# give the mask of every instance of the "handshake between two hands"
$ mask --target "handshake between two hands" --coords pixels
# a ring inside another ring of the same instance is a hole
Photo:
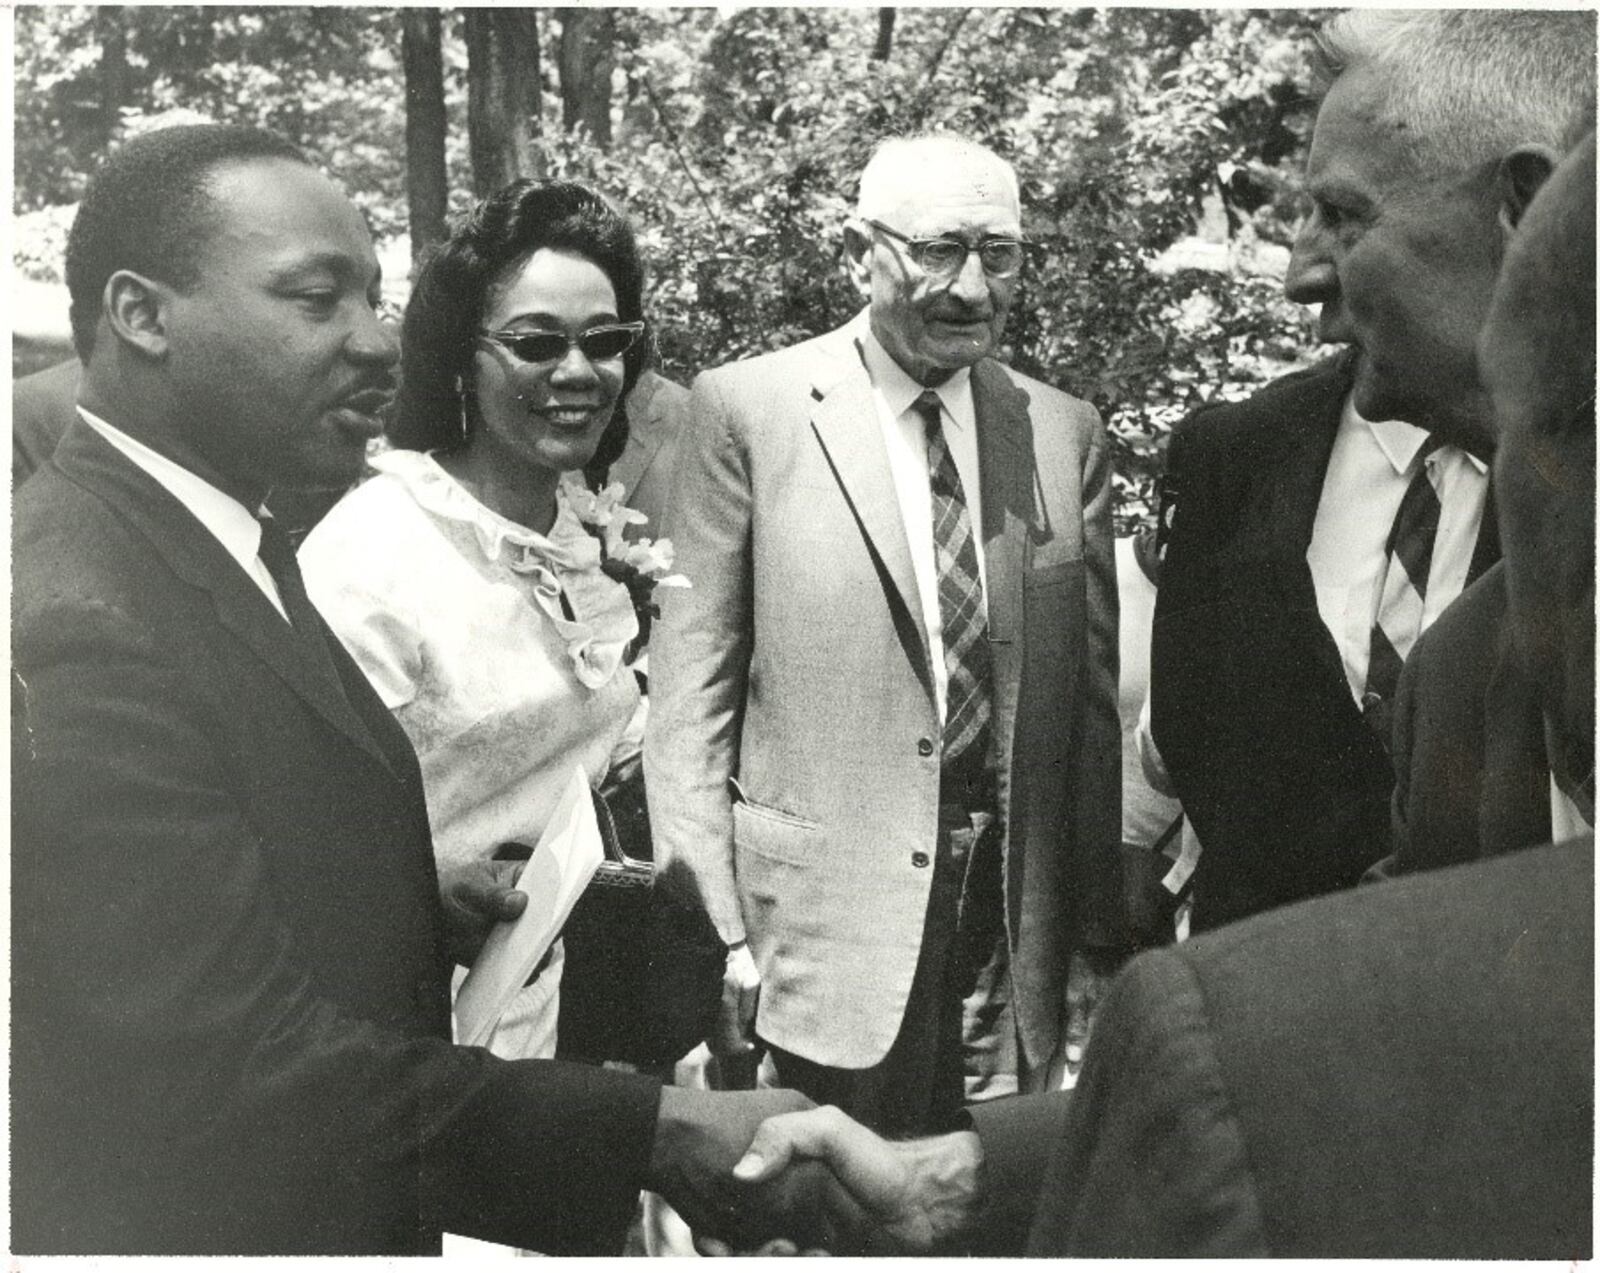
[[[817,1108],[800,1093],[782,1090],[711,1092],[666,1086],[662,1092],[648,1185],[667,1199],[694,1230],[698,1247],[706,1254],[925,1254],[950,1250],[971,1233],[979,1210],[982,1149],[975,1132],[961,1132],[915,1141],[887,1142],[833,1107]],[[449,953],[460,964],[471,965],[491,926],[516,918],[528,903],[515,886],[523,846],[507,845],[497,858],[440,868],[440,885]],[[755,986],[753,963],[741,978],[737,959],[730,959],[729,1016],[746,1028],[754,1014]]]
[[[650,1184],[690,1223],[704,1255],[821,1253],[858,1255],[925,1254],[950,1250],[969,1234],[978,1211],[981,1150],[976,1134],[965,1132],[907,1142],[887,1142],[832,1107],[814,1108],[804,1096],[791,1091],[709,1092],[667,1087],[663,1092]]]

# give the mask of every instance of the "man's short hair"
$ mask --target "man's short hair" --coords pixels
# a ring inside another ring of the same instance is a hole
[[[914,159],[914,151],[935,144],[946,145],[994,160],[1007,174],[1010,194],[1020,209],[1020,191],[1015,171],[1011,165],[989,148],[957,133],[945,131],[932,131],[924,133],[886,138],[877,144],[862,171],[856,209],[857,215],[865,218],[882,216],[884,210],[898,201],[899,162]]]
[[[198,279],[200,251],[214,226],[217,206],[207,177],[223,164],[262,159],[282,159],[305,164],[307,159],[294,145],[272,134],[247,126],[208,124],[173,127],[141,135],[124,143],[93,175],[72,225],[66,250],[65,273],[71,299],[70,314],[74,345],[84,361],[92,350],[107,281],[117,270],[130,270],[185,290]]]
[[[1419,11],[1355,9],[1332,18],[1319,30],[1314,70],[1324,92],[1339,75],[1368,64],[1381,71],[1388,88],[1385,116],[1402,126],[1420,168],[1427,172],[1459,172],[1499,157],[1520,144],[1541,144],[1562,153],[1571,119],[1587,102],[1592,112],[1595,89],[1595,14],[1581,11],[1446,10]]]

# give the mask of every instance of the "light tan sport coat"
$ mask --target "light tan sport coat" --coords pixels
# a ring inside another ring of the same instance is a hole
[[[881,1061],[897,1034],[916,966],[932,874],[939,787],[939,719],[912,561],[854,324],[806,343],[706,373],[695,381],[667,527],[692,588],[663,591],[663,619],[652,642],[652,702],[646,764],[657,859],[686,865],[725,940],[747,936],[763,980],[756,1029],[767,1042],[829,1067],[863,1068]],[[985,360],[973,367],[1001,804],[1007,820],[1006,915],[1021,1036],[1030,1066],[1047,1064],[1061,1039],[1069,951],[1077,944],[1117,941],[1122,933],[1119,867],[1120,801],[1116,602],[1108,438],[1091,406]]]

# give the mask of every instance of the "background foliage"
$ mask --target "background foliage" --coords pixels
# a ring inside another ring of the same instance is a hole
[[[1007,358],[1020,369],[1096,403],[1118,443],[1119,520],[1124,529],[1148,515],[1150,487],[1170,425],[1204,401],[1239,397],[1316,351],[1305,312],[1281,300],[1279,279],[1298,210],[1296,182],[1309,126],[1305,53],[1314,16],[1303,10],[745,8],[737,10],[643,8],[610,10],[612,139],[601,147],[584,127],[565,129],[555,47],[567,10],[539,10],[543,95],[535,164],[548,174],[589,179],[626,202],[639,224],[652,273],[648,300],[665,372],[676,378],[835,327],[859,306],[843,274],[838,233],[864,159],[880,136],[926,128],[954,128],[983,140],[1015,163],[1023,183],[1025,228],[1046,252],[1028,275],[1008,332]],[[19,7],[16,11],[16,265],[34,278],[56,278],[69,211],[94,163],[124,135],[187,113],[272,127],[304,146],[351,191],[384,241],[406,234],[405,107],[398,14],[385,8]],[[466,135],[467,64],[459,12],[446,11],[443,27],[451,209],[464,210],[472,187]]]

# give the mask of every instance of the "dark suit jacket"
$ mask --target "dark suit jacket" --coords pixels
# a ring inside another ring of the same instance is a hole
[[[541,1062],[511,1063],[449,1044],[449,974],[420,777],[410,744],[324,625],[340,684],[311,657],[247,575],[177,501],[80,422],[48,465],[18,495],[14,522],[12,1242],[18,1252],[421,1253],[437,1250],[439,1228],[558,1251],[598,1251],[628,1217],[652,1141],[657,1087],[638,1077]]]
[[[16,380],[13,385],[13,458],[12,481],[15,489],[47,463],[68,428],[78,420],[77,397],[82,364],[73,359]],[[284,489],[272,492],[267,502],[276,520],[296,544],[342,495],[340,491],[299,491]]]
[[[1153,626],[1151,680],[1153,737],[1204,851],[1196,876],[1194,926],[1202,929],[1351,884],[1387,851],[1392,772],[1387,755],[1354,703],[1334,638],[1321,621],[1307,555],[1326,469],[1352,373],[1347,355],[1276,381],[1245,402],[1202,410],[1173,432],[1165,482],[1173,512]],[[1500,555],[1492,509],[1487,509],[1469,578],[1475,578]]]
[[[1393,750],[1396,774],[1393,808],[1393,853],[1372,870],[1375,878],[1470,861],[1545,842],[1551,837],[1549,772],[1542,714],[1535,693],[1513,661],[1506,618],[1507,596],[1503,565],[1498,565],[1452,603],[1414,647],[1404,669],[1396,699]]]
[[[1131,962],[1106,998],[1076,1091],[975,1106],[997,1239],[1020,1250],[1029,1214],[1035,1215],[1025,1249],[1036,1255],[1588,1259],[1592,1251],[1594,1036],[1593,841],[1590,837],[1291,907]]]
[[[68,426],[76,419],[76,398],[81,365],[75,358],[13,381],[12,393],[13,487],[18,486],[48,461]]]

